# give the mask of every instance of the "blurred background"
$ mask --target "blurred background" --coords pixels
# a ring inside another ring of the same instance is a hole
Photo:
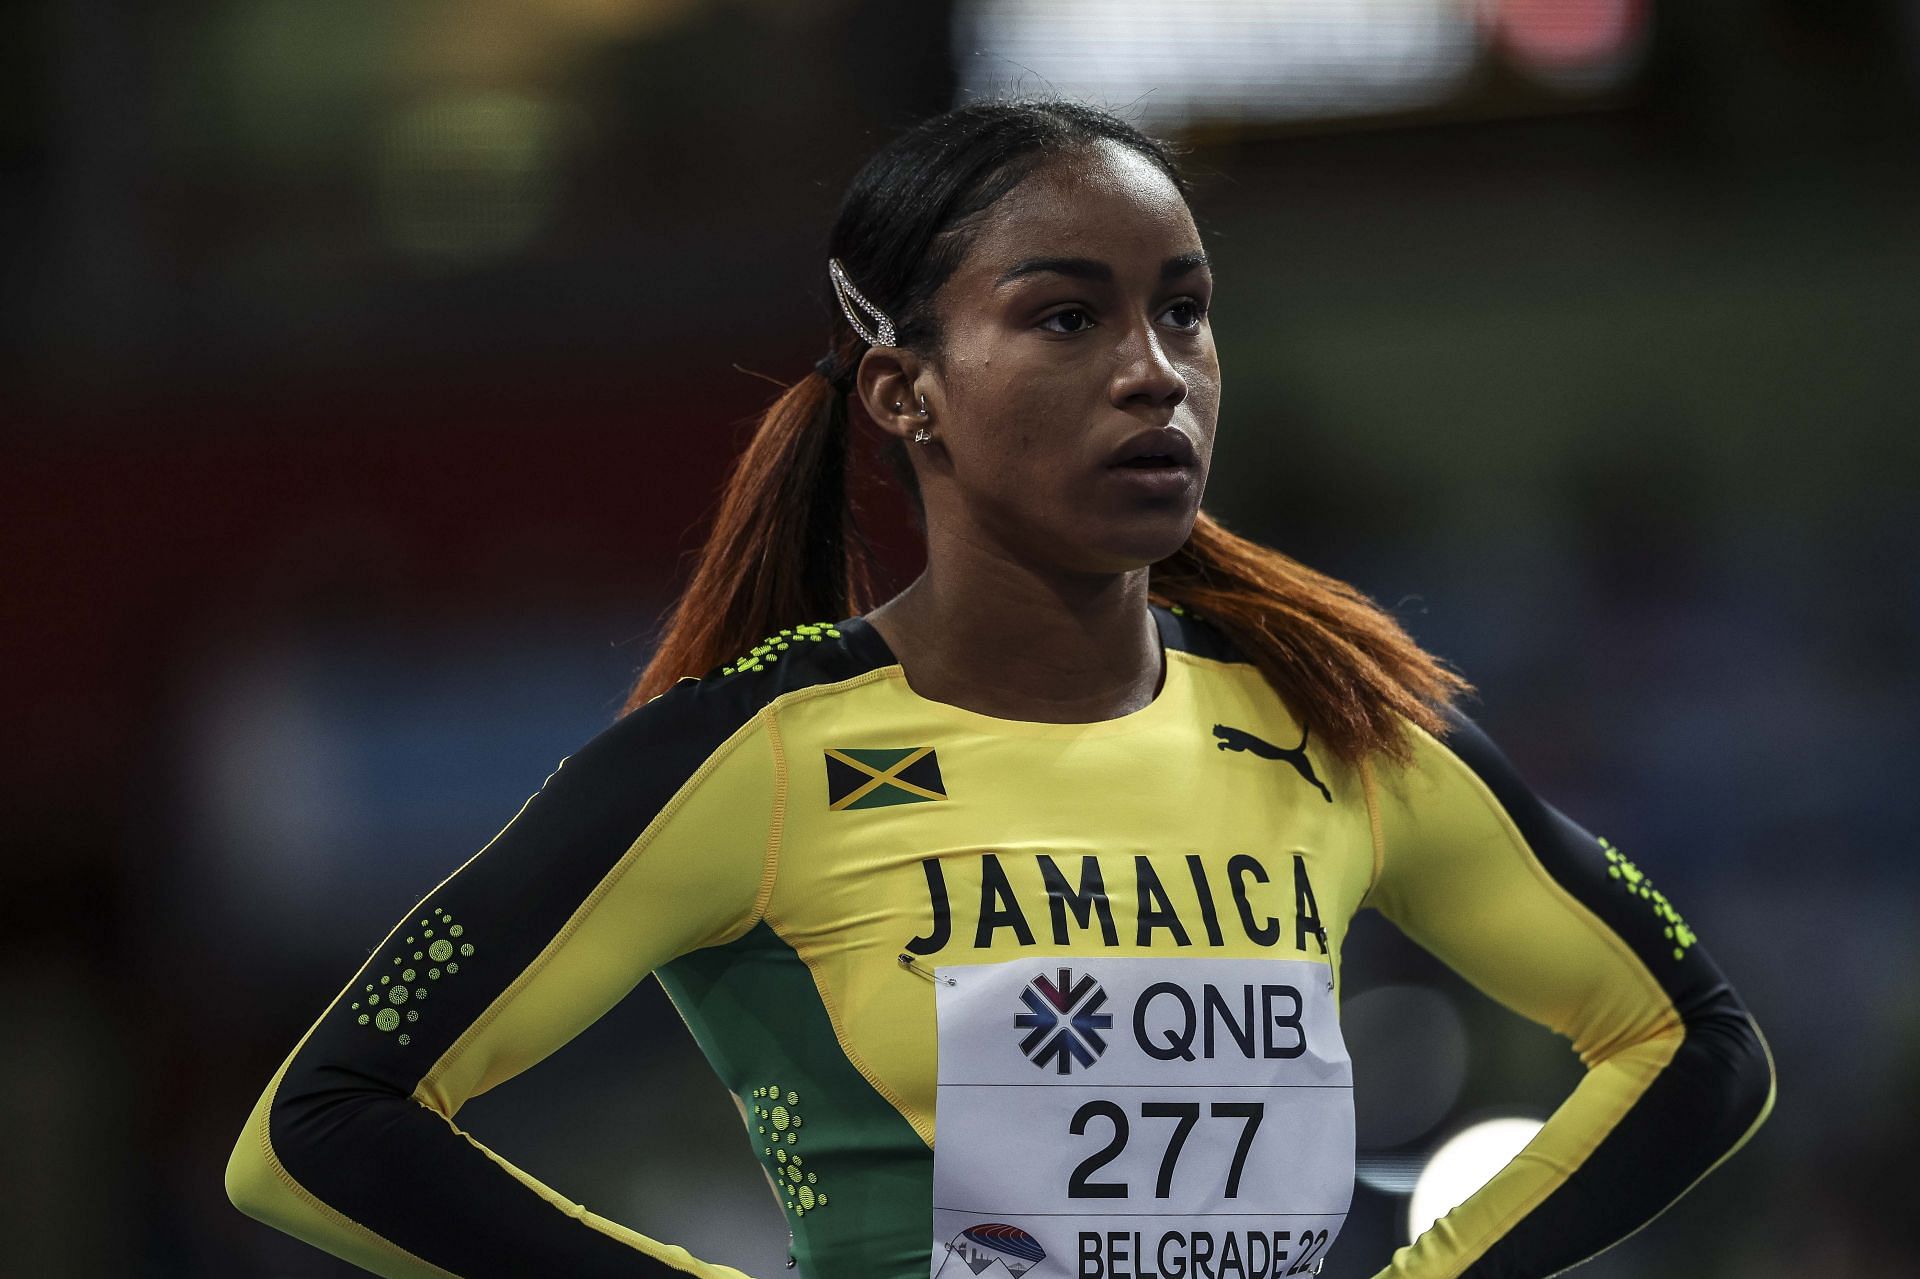
[[[224,1197],[223,1162],[250,1106],[282,1057],[398,914],[496,832],[560,759],[614,718],[758,410],[825,350],[831,302],[823,246],[842,187],[867,154],[908,123],[978,95],[1051,90],[1098,102],[1190,147],[1226,389],[1207,508],[1230,526],[1361,585],[1481,687],[1473,712],[1545,797],[1627,852],[1677,904],[1757,1014],[1780,1069],[1777,1111],[1750,1143],[1663,1217],[1579,1272],[1591,1276],[1912,1275],[1920,1006],[1914,777],[1920,766],[1920,421],[1920,2],[1733,0],[948,0],[180,0],[165,6],[35,0],[0,16],[0,224],[6,232],[0,432],[8,750],[0,815],[0,1271],[10,1276],[340,1276],[360,1273],[240,1215]],[[785,1274],[785,1230],[726,1097],[652,981],[563,1051],[460,1113],[475,1136],[595,1211],[761,1275]],[[1360,1106],[1361,1184],[1326,1276],[1365,1279],[1407,1238],[1409,1193],[1441,1143],[1483,1120],[1543,1118],[1580,1074],[1567,1043],[1497,1007],[1368,913],[1350,940],[1344,1001]],[[919,567],[902,511],[877,485],[865,511],[907,582]]]

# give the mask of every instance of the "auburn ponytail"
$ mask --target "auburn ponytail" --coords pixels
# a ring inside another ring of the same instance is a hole
[[[734,466],[691,580],[675,605],[651,659],[629,693],[624,709],[630,712],[687,675],[701,675],[747,650],[766,636],[796,622],[844,618],[872,606],[873,555],[852,525],[847,498],[848,399],[817,369],[789,387],[765,410],[747,447]]]

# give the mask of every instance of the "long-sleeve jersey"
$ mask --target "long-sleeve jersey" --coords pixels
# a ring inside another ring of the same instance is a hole
[[[463,1104],[546,1058],[654,973],[727,1089],[790,1225],[799,1273],[812,1279],[917,1279],[1002,1268],[1009,1277],[1257,1279],[1319,1271],[1351,1203],[1354,1162],[1352,1066],[1339,1031],[1340,949],[1354,913],[1371,906],[1493,999],[1569,1038],[1587,1073],[1519,1156],[1391,1260],[1391,1279],[1551,1276],[1638,1230],[1746,1141],[1773,1107],[1773,1061],[1754,1022],[1677,909],[1624,854],[1537,798],[1473,723],[1455,714],[1439,739],[1410,724],[1412,763],[1344,765],[1317,742],[1244,654],[1192,612],[1154,605],[1165,678],[1149,706],[1094,724],[1005,720],[918,696],[880,634],[860,617],[788,628],[729,665],[679,681],[568,757],[500,833],[402,915],[272,1075],[239,1136],[226,1173],[229,1196],[247,1213],[383,1276],[503,1279],[739,1273],[605,1219],[523,1172],[456,1125]]]

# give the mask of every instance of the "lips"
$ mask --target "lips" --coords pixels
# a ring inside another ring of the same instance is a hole
[[[1144,468],[1155,465],[1188,468],[1198,467],[1197,451],[1184,433],[1172,427],[1147,429],[1127,438],[1109,457],[1108,465]]]

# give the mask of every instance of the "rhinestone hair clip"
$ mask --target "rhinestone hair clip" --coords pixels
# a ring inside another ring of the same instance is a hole
[[[895,330],[892,320],[870,302],[854,287],[838,259],[833,257],[829,262],[829,271],[839,305],[854,330],[871,346],[890,346],[894,344]],[[877,332],[870,332],[849,301],[872,316],[877,323]]]

